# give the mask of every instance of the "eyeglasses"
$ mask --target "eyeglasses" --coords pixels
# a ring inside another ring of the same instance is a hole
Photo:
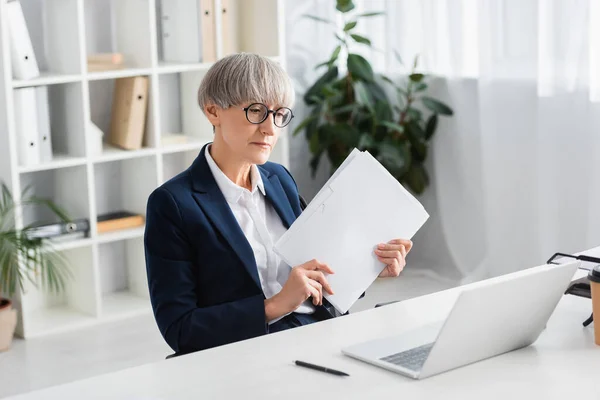
[[[291,109],[286,107],[281,107],[276,110],[269,110],[267,106],[261,103],[254,103],[242,109],[245,111],[247,120],[251,123],[255,124],[259,124],[265,121],[271,112],[274,116],[274,124],[278,127],[283,128],[289,124],[294,116]]]

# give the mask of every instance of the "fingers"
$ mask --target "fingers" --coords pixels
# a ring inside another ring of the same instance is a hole
[[[332,289],[329,284],[324,275],[321,271],[307,271],[306,274],[307,277],[320,283],[325,290],[330,294],[332,295],[334,294]]]
[[[405,239],[395,239],[390,241],[386,244],[391,245],[404,245],[406,249],[406,253],[410,252],[411,248],[412,250],[413,243],[411,240]]]
[[[313,287],[318,292],[318,296],[313,296],[313,304],[316,305],[322,305],[322,297],[323,299],[322,290],[322,285],[318,282],[314,280],[310,279],[308,279],[308,281],[309,285]]]
[[[404,258],[406,254],[406,250],[405,250],[403,245],[399,245],[400,247],[399,249],[393,250],[384,250],[376,249],[375,252],[379,257],[386,258]]]
[[[326,264],[319,261],[315,259],[312,260],[307,262],[301,265],[301,267],[307,270],[316,271],[316,270],[323,271],[329,274],[334,274],[334,271]]]
[[[320,304],[322,297],[322,293],[314,286],[310,284],[310,280],[309,279],[309,283],[307,286],[308,291],[310,294],[307,298],[312,296],[312,301],[315,306],[317,306]]]

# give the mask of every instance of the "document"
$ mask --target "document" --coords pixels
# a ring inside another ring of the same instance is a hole
[[[397,238],[411,239],[429,217],[423,206],[368,152],[355,149],[332,176],[286,233],[275,244],[274,249],[289,266],[297,266],[315,258],[327,264],[334,270],[335,274],[326,276],[334,292],[333,296],[323,292],[324,297],[341,313],[345,313],[372,283],[386,266],[376,258],[374,251],[378,243],[384,243]]]

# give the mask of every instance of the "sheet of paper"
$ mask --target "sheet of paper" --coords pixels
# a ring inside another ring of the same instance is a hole
[[[374,158],[367,152],[357,152],[352,153],[350,158],[327,183],[307,208],[275,245],[275,251],[291,266],[298,265],[315,258],[328,264],[336,273],[326,277],[334,290],[334,295],[324,294],[325,298],[340,312],[345,313],[377,277],[385,265],[378,260],[374,253],[376,244],[396,238],[411,239],[429,216],[420,203]]]

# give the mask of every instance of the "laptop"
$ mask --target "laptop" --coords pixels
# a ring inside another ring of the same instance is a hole
[[[489,279],[472,284],[462,290],[445,321],[423,327],[395,336],[377,339],[342,348],[343,354],[414,379],[422,379],[498,355],[528,346],[537,340],[578,268],[580,261],[557,265],[543,265]]]

